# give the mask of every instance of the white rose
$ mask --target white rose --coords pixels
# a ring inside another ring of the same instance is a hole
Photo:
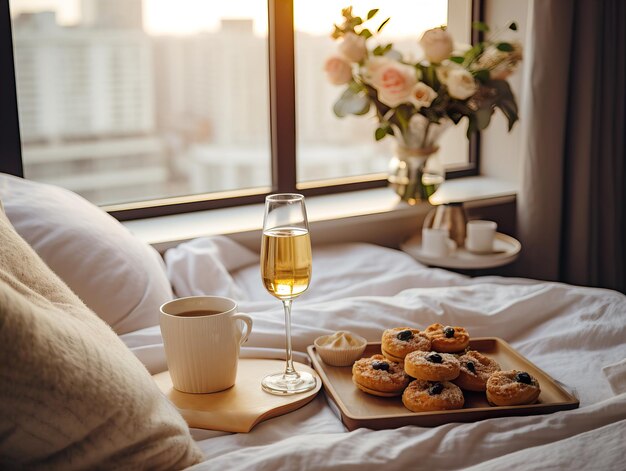
[[[412,104],[413,103],[418,110],[422,107],[429,107],[437,96],[437,93],[429,86],[422,82],[418,82],[413,88],[409,100]]]
[[[514,42],[512,51],[501,51],[494,45],[488,46],[473,66],[473,70],[485,69],[490,71],[490,78],[496,80],[504,80],[510,76],[515,70],[518,64],[522,59],[522,49],[521,44]]]
[[[453,51],[453,38],[447,31],[441,28],[434,28],[424,32],[419,42],[424,52],[426,59],[432,63],[439,63],[449,58]]]
[[[449,95],[454,98],[462,100],[466,99],[473,95],[477,91],[477,86],[473,77],[468,71],[462,68],[454,68],[447,73],[447,84]]]
[[[337,56],[331,56],[326,60],[324,68],[329,82],[335,85],[342,85],[352,81],[352,69],[351,64],[341,57]]]
[[[343,37],[342,41],[338,47],[339,51],[344,57],[353,62],[360,62],[365,58],[367,53],[365,37],[360,36],[348,31]]]
[[[444,84],[447,84],[448,78],[450,71],[456,69],[460,68],[460,66],[450,61],[446,61],[434,69],[436,74],[439,81]]]
[[[408,102],[413,88],[417,82],[416,68],[391,60],[386,60],[385,62],[379,61],[367,72],[371,73],[371,83],[377,90],[379,100],[386,105],[394,108],[404,102]]]

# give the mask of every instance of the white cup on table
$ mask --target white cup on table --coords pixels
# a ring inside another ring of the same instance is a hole
[[[421,250],[424,255],[432,257],[446,257],[456,249],[456,243],[449,238],[449,231],[445,228],[422,228],[422,239]]]
[[[470,252],[483,253],[488,253],[493,252],[494,243],[497,227],[497,223],[493,221],[481,220],[472,220],[467,223],[466,230],[466,237],[465,246]]]
[[[189,393],[210,393],[228,389],[235,384],[240,347],[247,339],[252,329],[253,322],[249,315],[238,313],[238,305],[233,299],[217,296],[191,296],[170,301],[162,305],[160,311],[160,324],[169,372],[175,389]]]

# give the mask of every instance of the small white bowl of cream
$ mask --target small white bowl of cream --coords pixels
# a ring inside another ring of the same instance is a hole
[[[346,331],[339,331],[332,334],[323,336],[316,338],[314,342],[317,352],[325,363],[332,366],[351,366],[363,353],[367,345],[367,340],[359,335]]]

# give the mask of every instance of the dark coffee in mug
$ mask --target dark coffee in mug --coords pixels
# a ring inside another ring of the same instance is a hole
[[[224,311],[214,310],[196,310],[192,311],[189,311],[177,314],[175,315],[178,317],[197,317],[208,316],[222,313]]]

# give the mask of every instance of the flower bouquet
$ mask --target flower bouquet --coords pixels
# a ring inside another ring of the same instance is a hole
[[[498,40],[493,37],[460,51],[455,51],[453,39],[443,26],[426,31],[419,41],[424,57],[416,62],[405,60],[391,43],[383,43],[375,39],[391,18],[386,19],[374,31],[366,25],[378,14],[378,9],[370,10],[365,18],[353,15],[351,6],[342,10],[343,23],[334,27],[333,38],[339,40],[338,53],[328,58],[324,67],[330,82],[336,85],[348,85],[334,106],[334,113],[339,117],[368,114],[373,107],[378,123],[374,136],[377,141],[389,135],[396,138],[396,154],[391,163],[389,180],[403,200],[413,203],[427,199],[443,180],[443,172],[436,174],[426,172],[428,158],[438,150],[438,139],[447,128],[460,122],[465,116],[468,120],[467,136],[487,128],[496,108],[500,109],[508,121],[509,132],[518,118],[517,104],[507,80],[522,58],[522,49],[519,43]],[[473,27],[485,33],[490,33],[487,24],[476,22]],[[518,30],[515,22],[508,24],[510,30]]]

